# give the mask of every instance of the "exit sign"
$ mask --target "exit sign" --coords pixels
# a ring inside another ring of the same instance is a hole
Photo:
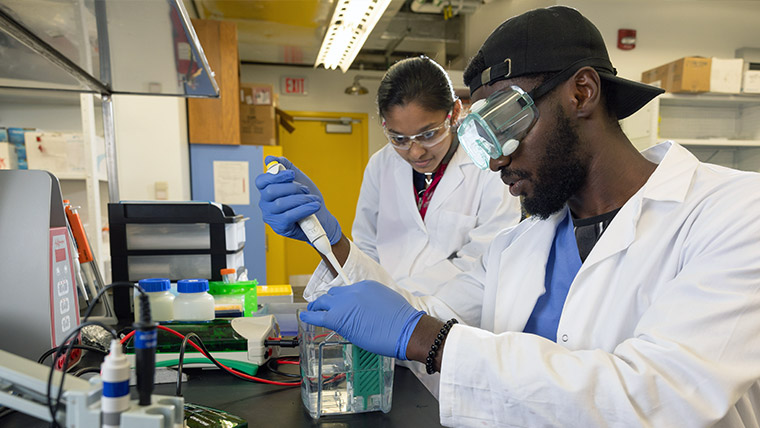
[[[308,95],[308,79],[303,76],[281,76],[281,93],[289,95]]]

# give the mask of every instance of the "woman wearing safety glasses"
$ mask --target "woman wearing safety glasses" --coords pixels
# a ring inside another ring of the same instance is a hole
[[[449,77],[442,67],[427,56],[404,59],[391,66],[382,79],[377,94],[378,111],[389,143],[372,156],[365,171],[352,232],[354,243],[383,266],[399,285],[419,295],[433,294],[439,286],[459,273],[468,270],[499,230],[515,225],[520,221],[519,200],[510,195],[497,174],[480,170],[459,146],[456,131],[462,106],[455,96]]]
[[[510,195],[497,174],[479,169],[460,147],[456,134],[462,105],[455,97],[450,78],[440,65],[427,57],[421,56],[398,61],[385,73],[378,90],[377,103],[383,129],[390,142],[372,156],[365,171],[352,232],[354,243],[383,266],[399,285],[418,295],[434,294],[441,285],[461,272],[469,270],[499,230],[515,225],[520,221],[520,200]],[[419,376],[429,389],[437,395],[437,377]],[[423,365],[415,363],[413,370],[420,374],[426,372]]]

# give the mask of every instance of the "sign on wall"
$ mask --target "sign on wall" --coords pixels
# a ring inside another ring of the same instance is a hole
[[[249,178],[249,162],[245,161],[219,161],[213,160],[213,167],[214,189],[214,202],[230,205],[250,205]]]
[[[281,76],[281,84],[280,93],[287,95],[308,95],[308,78],[304,76]]]

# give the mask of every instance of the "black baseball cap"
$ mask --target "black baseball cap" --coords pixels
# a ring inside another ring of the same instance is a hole
[[[569,78],[579,69],[586,66],[594,67],[601,79],[613,85],[615,94],[612,108],[619,120],[628,117],[664,91],[663,89],[618,77],[616,69],[612,65],[603,39],[598,29],[575,9],[564,6],[553,6],[547,8],[535,9],[509,19],[495,29],[481,47],[480,52],[485,62],[486,69],[478,76],[473,77],[467,84],[471,94],[480,87],[504,79],[539,73],[557,73],[541,86],[545,92]]]

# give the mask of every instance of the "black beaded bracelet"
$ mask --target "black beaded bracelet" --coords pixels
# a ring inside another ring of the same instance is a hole
[[[458,322],[454,317],[444,324],[437,336],[426,358],[426,368],[427,374],[431,374],[435,373],[434,364],[435,358],[438,351],[441,345],[448,334],[452,326]]]

